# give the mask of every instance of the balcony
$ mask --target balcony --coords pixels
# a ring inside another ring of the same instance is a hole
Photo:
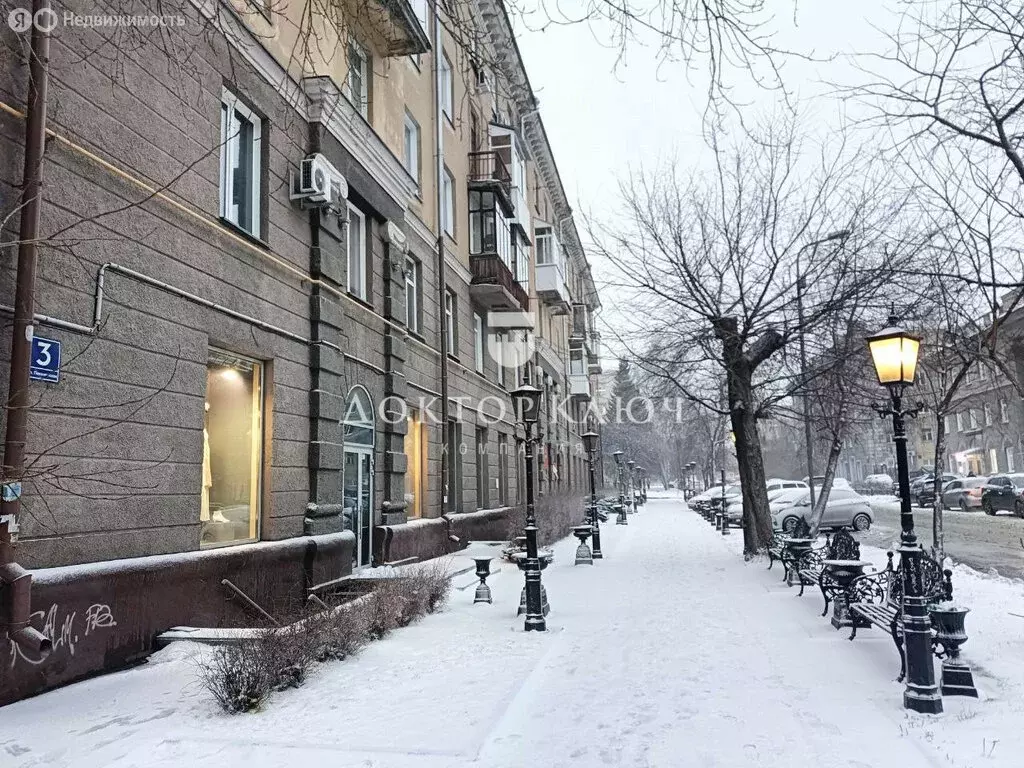
[[[565,361],[563,355],[557,351],[548,340],[542,337],[535,337],[535,341],[540,365],[556,380],[561,381],[565,375]]]
[[[574,303],[572,306],[573,313],[572,324],[570,331],[570,339],[589,346],[589,337],[590,333],[588,307],[585,303]]]
[[[346,0],[344,5],[353,16],[364,22],[363,30],[376,50],[384,52],[390,57],[405,56],[429,52],[431,48],[429,39],[409,0],[369,0],[369,9],[365,3]]]
[[[560,262],[556,260],[548,263],[537,263],[536,268],[536,291],[541,301],[551,306],[555,314],[569,314],[571,298],[566,282],[565,275]]]
[[[592,394],[588,375],[583,373],[571,373],[569,376],[569,391],[570,397],[588,401],[592,398]]]
[[[529,297],[525,289],[517,281],[509,268],[498,254],[470,255],[470,263],[472,275],[470,293],[472,300],[480,306],[492,312],[529,312]]]
[[[470,152],[468,156],[469,163],[468,180],[469,190],[476,191],[491,192],[495,193],[506,213],[510,215],[513,211],[512,184],[511,173],[507,165],[497,150]]]
[[[600,356],[597,352],[589,352],[587,356],[588,366],[588,374],[600,374],[603,372],[601,363]]]

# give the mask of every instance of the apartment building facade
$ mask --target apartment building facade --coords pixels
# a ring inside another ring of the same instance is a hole
[[[100,29],[57,27],[51,34],[48,129],[36,304],[36,337],[61,349],[60,380],[33,382],[25,482],[14,557],[33,572],[32,623],[54,642],[47,660],[0,638],[0,703],[145,656],[158,632],[176,625],[209,626],[252,624],[250,598],[264,608],[305,598],[310,588],[369,568],[444,554],[474,539],[505,539],[524,502],[523,430],[514,417],[509,391],[527,380],[545,392],[538,461],[539,491],[557,503],[580,505],[588,481],[580,439],[599,366],[596,288],[508,18],[500,1],[340,3],[320,18],[305,5],[234,2],[187,6],[165,35],[112,39]],[[18,207],[25,129],[27,36],[3,28],[0,67],[0,204],[6,214]],[[0,305],[12,304],[15,259],[3,259]],[[17,231],[6,225],[5,250],[17,248]]]

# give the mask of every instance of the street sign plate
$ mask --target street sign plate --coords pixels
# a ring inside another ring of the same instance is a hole
[[[60,375],[61,345],[59,341],[33,336],[30,366],[30,379],[51,383],[58,383]]]

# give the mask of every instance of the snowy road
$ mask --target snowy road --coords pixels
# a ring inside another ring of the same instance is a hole
[[[508,567],[491,579],[496,604],[472,606],[471,576],[462,577],[448,609],[365,649],[356,659],[315,669],[304,688],[277,694],[260,714],[222,716],[194,682],[195,647],[179,644],[139,669],[78,684],[0,710],[0,764],[5,768],[216,766],[255,768],[287,765],[380,768],[587,766],[858,768],[1019,765],[1020,738],[999,719],[975,717],[992,703],[946,699],[947,714],[938,719],[906,716],[901,704],[902,687],[892,681],[899,665],[890,638],[870,631],[851,644],[822,617],[820,594],[799,598],[760,563],[743,564],[738,534],[725,540],[676,499],[652,499],[627,527],[603,526],[606,558],[592,567],[572,566],[573,541],[559,544],[556,563],[543,573],[552,605],[547,634],[525,634],[514,615],[522,577]],[[1000,687],[1001,714],[1019,718],[1020,687]],[[991,758],[979,758],[985,737],[1003,739]],[[1004,652],[1020,652],[1021,642]]]

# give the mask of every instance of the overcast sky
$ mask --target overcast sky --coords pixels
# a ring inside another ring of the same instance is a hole
[[[707,103],[706,70],[689,71],[682,62],[660,62],[652,46],[630,45],[620,61],[618,49],[608,44],[606,30],[590,24],[548,25],[541,31],[545,15],[536,13],[515,18],[519,41],[565,187],[577,213],[595,215],[616,209],[618,180],[639,167],[651,169],[674,157],[683,169],[707,163],[708,151],[701,134],[703,113]],[[835,0],[767,0],[777,8],[773,25],[778,46],[822,59],[839,56],[829,62],[786,58],[784,76],[787,89],[796,96],[805,119],[801,130],[812,137],[825,137],[840,121],[843,109],[827,82],[854,82],[858,77],[849,53],[885,50],[884,36],[873,25],[892,30],[899,18],[880,0],[852,3]],[[777,106],[782,96],[754,85],[748,73],[734,70],[725,73],[738,101],[749,104],[746,115],[770,114]],[[609,269],[591,254],[598,284],[609,276]],[[604,320],[615,322],[606,296]],[[582,216],[576,222],[584,236]]]

